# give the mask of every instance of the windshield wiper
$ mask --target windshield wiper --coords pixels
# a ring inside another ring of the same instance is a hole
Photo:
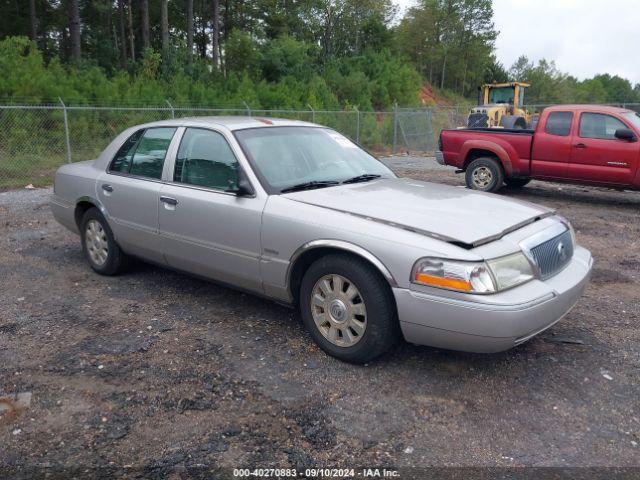
[[[333,180],[324,180],[322,181],[311,181],[298,184],[282,189],[280,193],[285,193],[298,191],[305,190],[322,188],[337,185],[341,183]]]
[[[354,183],[363,182],[382,177],[378,174],[363,174],[348,179],[343,181],[342,180],[342,184],[347,184]]]

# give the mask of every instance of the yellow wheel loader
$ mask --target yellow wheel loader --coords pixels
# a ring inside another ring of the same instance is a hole
[[[525,91],[529,84],[520,82],[512,82],[508,83],[494,83],[481,85],[478,90],[478,106],[471,109],[466,127],[473,128],[496,128],[519,129],[531,128],[532,115],[524,109]]]

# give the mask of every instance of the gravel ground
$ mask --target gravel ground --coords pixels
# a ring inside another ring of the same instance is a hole
[[[117,467],[116,474],[157,478],[178,472],[177,467],[205,466],[216,475],[229,476],[229,467],[334,467],[387,466],[395,468],[465,466],[640,466],[640,332],[640,193],[533,182],[522,190],[504,190],[502,194],[555,207],[575,225],[579,242],[591,250],[596,260],[592,282],[576,308],[560,323],[524,345],[504,353],[488,355],[465,354],[405,344],[368,366],[351,366],[328,357],[312,344],[295,311],[262,299],[156,267],[138,264],[127,274],[113,278],[97,276],[82,259],[78,238],[54,222],[47,204],[48,189],[0,193],[0,394],[26,394],[14,402],[0,402],[0,474],[29,475],[75,467],[91,477]],[[401,175],[462,186],[463,178],[425,158],[385,159]]]

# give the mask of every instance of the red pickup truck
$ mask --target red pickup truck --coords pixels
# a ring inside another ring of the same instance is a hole
[[[495,192],[505,183],[513,187],[522,187],[533,179],[602,186],[620,189],[640,189],[640,116],[635,112],[620,108],[590,105],[564,105],[545,108],[541,114],[535,130],[483,128],[443,130],[440,135],[439,150],[435,157],[440,164],[458,167],[457,173],[464,172],[467,186],[477,190]]]

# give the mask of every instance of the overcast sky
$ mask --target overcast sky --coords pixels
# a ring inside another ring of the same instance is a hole
[[[522,53],[534,61],[544,58],[555,61],[558,69],[582,79],[601,73],[616,74],[629,79],[633,83],[640,83],[640,0],[494,0],[494,17],[495,27],[500,33],[496,42],[497,57],[508,69]],[[394,0],[402,9],[415,4],[415,0]]]

